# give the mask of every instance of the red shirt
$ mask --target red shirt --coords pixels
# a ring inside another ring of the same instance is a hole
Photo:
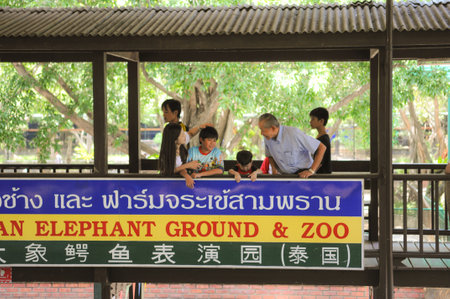
[[[233,167],[233,170],[237,171],[239,174],[243,175],[250,174],[255,171],[258,169],[256,167],[252,165],[250,169],[247,171],[245,171],[241,170],[241,169],[238,164],[237,165]]]

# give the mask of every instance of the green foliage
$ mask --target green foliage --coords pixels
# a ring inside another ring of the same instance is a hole
[[[299,127],[313,135],[309,128],[309,111],[318,106],[330,107],[369,81],[368,63],[334,63],[274,62],[268,63],[220,62],[197,63],[145,63],[146,69],[149,74],[169,90],[187,98],[193,85],[197,79],[201,79],[207,84],[212,77],[217,81],[220,93],[220,109],[230,108],[238,120],[268,112],[272,112],[285,124]],[[4,78],[13,78],[1,85],[2,106],[0,132],[4,137],[1,146],[11,150],[24,145],[23,131],[26,127],[26,120],[36,113],[42,113],[37,139],[32,143],[40,148],[40,162],[48,158],[51,146],[57,151],[60,145],[51,141],[60,128],[73,128],[72,123],[63,117],[45,100],[31,89],[30,83],[20,77],[11,65],[3,63],[0,67]],[[51,63],[49,64],[26,64],[27,69],[32,71],[41,86],[49,90],[75,114],[86,119],[92,111],[92,71],[89,63]],[[405,67],[394,68],[394,106],[403,107],[408,101],[420,95],[435,96],[445,95],[448,91],[446,73],[441,67],[425,68],[410,62],[403,62]],[[128,120],[127,110],[126,63],[109,63],[107,82],[109,134],[118,132],[119,128],[126,128]],[[361,129],[357,131],[357,149],[369,148],[369,96],[367,92],[330,116],[329,127],[338,119],[351,122]],[[156,124],[154,115],[160,113],[160,104],[167,96],[142,79],[141,84],[142,122]],[[243,139],[239,147],[249,148],[258,155],[257,144],[252,140],[254,135],[260,133],[252,128]],[[57,82],[62,78],[69,85],[75,98],[68,95]],[[116,146],[122,142],[122,138],[115,138]],[[237,122],[237,130],[242,129],[242,123]],[[230,157],[234,156],[234,151],[229,153]]]
[[[394,68],[393,73],[393,98],[394,106],[399,107],[403,107],[409,100],[413,100],[415,97],[415,92],[420,90],[420,96],[425,97],[445,97],[449,92],[449,81],[447,77],[448,69],[440,66],[427,67],[418,65],[416,61],[402,61],[398,63],[399,67]]]
[[[360,84],[364,83],[369,79],[366,71],[363,82],[357,77],[361,72],[351,75],[355,68],[349,63],[344,63],[334,66],[332,64],[295,62],[287,63],[283,62],[255,63],[240,62],[220,63],[208,62],[210,63],[146,63],[146,69],[150,76],[155,78],[170,90],[179,94],[185,98],[189,97],[190,90],[197,79],[202,79],[206,84],[212,77],[217,81],[221,97],[221,108],[231,108],[238,119],[248,115],[258,115],[264,112],[271,112],[277,115],[285,124],[299,126],[305,129],[309,128],[309,111],[319,105],[328,106],[340,100],[341,96],[335,93],[336,90],[345,95]],[[330,79],[338,77],[345,73],[344,82],[349,82],[350,86],[345,85],[343,90],[341,80],[335,81]],[[357,64],[361,68],[366,68],[367,64]],[[240,80],[236,78],[245,78],[245,80]],[[330,95],[335,95],[334,99]]]
[[[35,94],[27,88],[23,88],[27,85],[15,71],[12,65],[4,68],[0,68],[0,78],[3,78],[0,87],[0,147],[11,151],[15,151],[17,147],[25,145],[25,139],[22,131],[27,128],[25,120],[28,116],[27,112],[35,98]]]
[[[93,147],[89,149],[81,145],[76,147],[75,146],[74,152],[75,150],[75,159],[78,160],[85,161],[83,162],[89,163],[93,162],[94,156],[94,154]]]
[[[56,151],[60,151],[61,144],[53,142],[58,133],[60,128],[59,124],[64,124],[65,122],[61,114],[56,111],[49,103],[44,103],[43,112],[44,117],[39,121],[39,128],[36,137],[32,139],[31,145],[38,149],[38,163],[45,163],[50,157],[51,148],[55,149]]]
[[[448,157],[442,158],[443,157],[438,157],[437,162],[437,163],[442,164],[447,164],[448,162]]]
[[[109,133],[114,133],[118,132],[120,128],[127,128],[128,124],[128,113],[126,113],[128,105],[127,74],[127,67],[126,63],[108,63],[107,74],[107,93],[108,121],[109,125],[108,130]],[[123,137],[115,140],[116,145],[120,144],[122,141]]]

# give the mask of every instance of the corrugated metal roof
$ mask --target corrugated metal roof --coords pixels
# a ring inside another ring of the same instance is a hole
[[[135,36],[185,36],[278,34],[333,33],[376,32],[385,30],[385,3],[359,2],[348,5],[327,4],[310,6],[249,6],[177,8],[158,7],[150,8],[0,8],[0,37],[94,37]],[[450,1],[436,1],[432,2],[399,2],[394,4],[394,31],[438,31],[449,30],[450,19],[449,14]]]

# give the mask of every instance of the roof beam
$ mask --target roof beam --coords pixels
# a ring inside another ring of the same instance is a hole
[[[110,51],[107,56],[107,62],[142,61],[150,62],[155,61],[173,62],[192,61],[306,61],[368,61],[373,54],[378,50],[376,49],[287,49],[280,49],[276,50],[222,50],[208,51],[204,50],[178,51],[157,51],[127,52],[131,55],[112,55]],[[0,52],[0,62],[91,62],[93,53],[89,52]],[[424,48],[417,47],[413,48],[402,48],[394,49],[393,54],[393,59],[415,59],[439,61],[445,63],[449,61],[450,46],[446,47]]]
[[[181,52],[177,51],[165,51],[143,52],[140,55],[140,61],[155,62],[160,62],[165,61],[169,62],[192,61],[218,61],[222,62],[243,61],[325,61],[368,61],[370,52],[369,49],[351,49],[323,50],[281,49],[276,50],[219,50],[215,51],[191,50]]]
[[[140,53],[158,51],[156,52],[175,51],[182,55],[186,51],[223,51],[244,50],[248,51],[271,50],[320,50],[359,49],[378,48],[384,46],[383,32],[366,33],[360,32],[358,33],[326,34],[257,35],[195,36],[134,37],[61,37],[49,38],[38,37],[20,38],[0,38],[0,50],[12,52],[17,51],[27,52],[31,50],[35,52],[42,51],[60,52],[93,51],[102,51],[106,49],[112,52],[131,52],[139,51]],[[438,32],[395,32],[393,36],[393,48],[418,48],[449,47],[448,31],[440,31]]]
[[[105,53],[109,56],[112,56],[117,57],[123,59],[127,61],[135,62],[139,62],[139,52],[135,52],[109,52]]]

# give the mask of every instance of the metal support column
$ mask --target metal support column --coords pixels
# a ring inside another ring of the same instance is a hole
[[[111,297],[111,285],[109,279],[108,269],[106,268],[95,268],[94,279],[96,283],[100,283],[101,285],[101,294],[100,298],[103,299],[110,299]],[[97,295],[98,293],[98,287],[97,289]]]
[[[392,0],[386,0],[386,40],[385,47],[380,49],[380,65],[381,63],[380,84],[379,119],[379,167],[380,179],[379,183],[380,225],[380,237],[379,280],[379,284],[374,291],[375,298],[393,298],[393,264],[392,241],[392,235],[393,221],[392,217],[393,207],[393,194],[392,189],[393,185],[392,162]]]
[[[129,150],[129,173],[139,173],[141,169],[140,150],[140,112],[139,89],[139,62],[129,61],[128,64],[128,134],[129,142],[128,146]]]
[[[107,108],[106,85],[106,54],[103,52],[95,52],[93,55],[92,69],[93,67],[93,97],[94,105],[93,103],[94,125],[94,172],[102,175],[106,175],[108,171],[108,149],[107,118]]]
[[[379,153],[378,146],[379,135],[378,116],[379,88],[379,80],[380,68],[379,53],[378,49],[371,49],[370,56],[370,173],[377,173],[379,160],[378,157]],[[370,181],[371,195],[371,199],[369,207],[369,241],[378,241],[378,204],[379,200],[378,193],[378,178]]]
[[[447,102],[448,104],[447,109],[447,130],[448,134],[447,141],[447,161],[450,162],[449,156],[450,156],[450,137],[450,133],[449,135],[450,129],[450,97],[449,95]]]

